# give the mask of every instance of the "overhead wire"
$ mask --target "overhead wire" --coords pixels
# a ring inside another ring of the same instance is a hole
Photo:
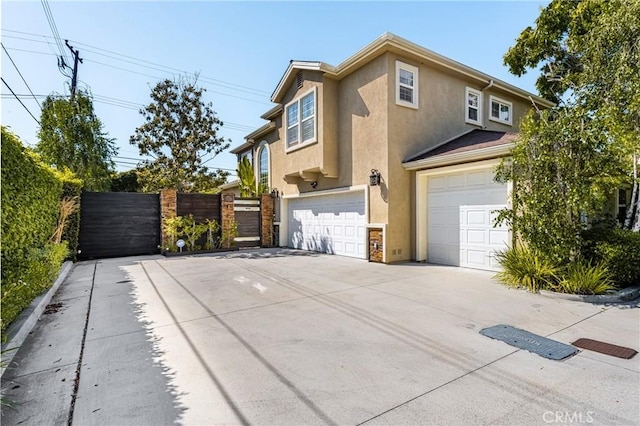
[[[69,57],[64,48],[54,17],[47,0],[41,0],[41,3],[54,38],[60,54],[61,63],[58,64],[58,67],[61,73],[67,77],[71,77],[66,71],[67,63],[65,63],[65,60],[70,63]]]
[[[89,62],[116,69],[134,74],[152,78],[156,80],[161,80],[164,78],[132,70],[127,68],[119,67],[115,65],[108,64],[90,59],[84,58],[84,62]],[[222,92],[215,90],[208,90],[209,92],[224,96],[259,104],[267,105],[271,105],[271,103],[257,100]],[[51,53],[10,47],[9,46],[8,50],[14,51],[18,51],[37,54],[48,55],[55,55]]]
[[[31,94],[36,103],[42,112],[42,108],[40,104],[33,93],[29,85],[19,69],[11,56],[6,49],[3,43],[1,41],[0,44],[5,53],[11,62],[21,78],[27,88]]]
[[[31,116],[38,124],[39,125],[41,125],[40,121],[37,119],[29,109],[15,93],[2,77],[0,77],[0,79],[4,84],[11,92],[14,96]]]
[[[94,102],[132,110],[139,110],[145,106],[145,105],[125,100],[92,93],[91,95]],[[243,132],[252,132],[256,127],[243,124],[226,121],[223,121],[222,129],[236,130]],[[36,95],[32,93],[31,94],[37,101],[37,98],[45,98],[53,95],[42,95],[40,94]],[[15,94],[19,98],[29,97],[30,95],[25,94]],[[2,98],[9,97],[8,93],[2,95]],[[62,95],[57,95],[57,97],[65,97]]]
[[[220,85],[226,88],[243,92],[258,96],[270,96],[270,92],[231,82],[206,76],[169,66],[160,64],[120,53],[77,41],[70,40],[75,44],[87,48],[87,51],[95,50],[99,51],[93,53],[139,66],[165,72],[167,70],[195,77],[196,75],[199,80],[206,80],[215,85]],[[3,31],[19,34],[41,37],[48,37],[38,34],[7,29],[3,29]],[[129,60],[122,59],[117,56],[124,58],[131,59]],[[31,40],[35,42],[42,42],[38,40]],[[100,52],[105,52],[110,54],[101,53]],[[16,38],[15,36],[7,36]],[[116,55],[115,57],[110,55]]]

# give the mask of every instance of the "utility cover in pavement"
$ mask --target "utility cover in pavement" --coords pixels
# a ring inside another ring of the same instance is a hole
[[[528,351],[549,359],[556,360],[561,360],[572,356],[579,351],[575,347],[540,336],[521,329],[506,325],[498,325],[480,330],[480,333],[488,337],[502,341],[508,344]]]
[[[636,350],[616,345],[594,340],[591,339],[581,338],[572,343],[574,346],[589,350],[624,359],[630,359],[638,353]]]

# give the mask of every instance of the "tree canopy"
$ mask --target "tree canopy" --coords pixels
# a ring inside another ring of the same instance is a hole
[[[185,192],[209,192],[226,182],[227,172],[221,170],[211,171],[204,164],[229,147],[229,142],[218,135],[223,123],[217,116],[210,103],[206,103],[202,100],[205,89],[196,86],[196,82],[174,81],[168,79],[158,83],[151,92],[151,103],[139,111],[144,118],[144,122],[130,138],[130,143],[137,146],[141,155],[151,156],[154,160],[146,160],[138,168],[138,180],[143,191],[151,192],[166,188],[173,188]]]
[[[89,93],[80,91],[72,98],[67,98],[51,95],[46,98],[42,106],[41,125],[38,135],[39,140],[35,150],[40,154],[43,161],[61,170],[67,168],[83,181],[84,189],[94,191],[108,191],[110,184],[110,175],[114,168],[112,157],[117,154],[117,149],[113,140],[103,130],[103,124],[94,111],[92,99]]]
[[[526,28],[505,55],[505,63],[513,74],[520,75],[541,65],[541,74],[536,84],[541,95],[558,102],[557,106],[544,111],[533,111],[521,122],[520,137],[514,150],[512,159],[501,164],[497,176],[502,181],[513,180],[512,208],[502,211],[499,219],[508,221],[526,242],[558,261],[568,261],[578,253],[581,242],[580,232],[584,227],[585,221],[600,216],[607,199],[621,186],[631,185],[637,193],[638,181],[633,171],[640,145],[640,1],[553,0],[540,14],[533,27]],[[630,210],[638,228],[640,216],[639,204],[633,201]]]

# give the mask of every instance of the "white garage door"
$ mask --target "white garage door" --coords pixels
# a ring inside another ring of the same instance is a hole
[[[288,234],[289,246],[295,248],[360,258],[365,258],[365,209],[364,192],[360,191],[339,194],[288,199]]]
[[[499,270],[499,266],[494,256],[495,251],[504,249],[509,242],[508,228],[504,225],[497,228],[493,227],[496,210],[505,208],[507,200],[507,188],[505,184],[496,183],[493,179],[493,168],[433,176],[428,179],[427,209],[428,213],[427,223],[428,262],[488,270]]]

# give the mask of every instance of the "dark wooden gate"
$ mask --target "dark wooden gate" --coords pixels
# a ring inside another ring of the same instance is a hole
[[[81,215],[78,258],[83,259],[138,255],[159,253],[161,223],[160,218],[159,194],[123,193],[105,193],[83,192],[81,200]]]
[[[261,227],[260,204],[260,199],[256,198],[235,198],[234,203],[234,212],[235,220],[238,226],[238,235],[235,239],[235,243],[236,247],[259,247],[261,243]]]

